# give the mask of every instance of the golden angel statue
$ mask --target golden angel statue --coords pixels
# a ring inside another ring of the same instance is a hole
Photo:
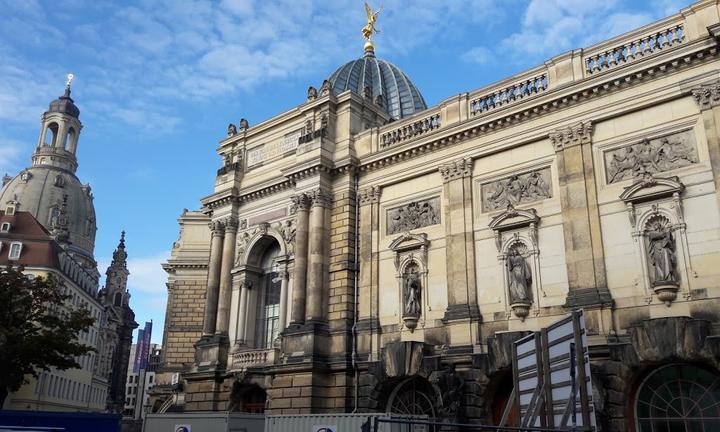
[[[363,27],[362,32],[364,38],[369,41],[373,33],[381,33],[375,26],[376,21],[378,16],[383,8],[382,6],[374,13],[366,1],[365,3],[365,8],[367,16],[367,24]]]

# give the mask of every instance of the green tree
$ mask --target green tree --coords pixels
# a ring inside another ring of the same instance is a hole
[[[53,368],[63,370],[81,367],[74,359],[95,350],[90,346],[81,344],[77,337],[80,332],[87,331],[95,321],[87,309],[73,309],[67,300],[70,296],[64,294],[61,286],[54,277],[43,278],[41,277],[29,278],[23,273],[23,268],[6,267],[0,270],[0,410],[8,394],[17,390],[28,381],[29,376],[37,378],[41,372]]]

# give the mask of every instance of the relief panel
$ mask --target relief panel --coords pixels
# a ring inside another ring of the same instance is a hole
[[[488,183],[482,184],[481,189],[483,211],[490,211],[507,208],[508,204],[513,205],[523,204],[545,199],[552,197],[552,185],[550,167],[545,167],[521,174],[515,174],[505,178]]]
[[[609,184],[640,177],[645,174],[653,174],[667,171],[698,163],[698,157],[694,139],[691,129],[653,139],[644,139],[639,142],[604,152],[604,157],[607,183]]]
[[[441,223],[441,211],[440,196],[427,199],[411,202],[405,205],[386,210],[386,234],[388,235],[405,232],[416,229]]]

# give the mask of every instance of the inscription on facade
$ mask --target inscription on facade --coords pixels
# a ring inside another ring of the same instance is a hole
[[[438,224],[441,222],[440,211],[440,197],[434,197],[429,199],[412,202],[402,206],[387,210],[386,215],[386,231],[388,235],[409,231],[415,229]]]
[[[301,131],[299,129],[298,131],[288,134],[276,141],[252,148],[247,153],[247,161],[249,167],[259,163],[282,155],[297,148],[299,140],[302,135]]]
[[[509,177],[488,183],[482,185],[481,190],[484,211],[489,211],[506,208],[509,203],[513,205],[532,202],[552,197],[550,167],[546,167],[522,174],[516,174]]]
[[[690,129],[682,132],[650,140],[645,138],[640,142],[609,151],[604,153],[607,183],[613,183],[642,176],[646,174],[654,174],[690,165],[698,162],[697,154]]]

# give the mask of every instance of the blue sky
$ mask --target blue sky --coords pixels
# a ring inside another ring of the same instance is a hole
[[[214,175],[221,162],[215,151],[229,123],[247,117],[251,126],[304,102],[308,85],[318,86],[340,65],[362,55],[364,10],[361,0],[262,0],[192,1],[188,0],[82,1],[0,0],[0,145],[0,174],[15,174],[28,164],[39,133],[39,120],[48,103],[62,93],[67,72],[74,72],[73,96],[81,111],[82,130],[78,151],[80,180],[93,186],[98,225],[95,255],[105,271],[122,229],[127,231],[132,302],[138,322],[154,319],[153,342],[161,342],[166,293],[165,274],[160,267],[178,234],[177,218],[184,208],[197,209],[201,198],[212,192]],[[470,91],[537,65],[555,55],[617,35],[678,11],[688,3],[675,0],[636,1],[542,0],[385,0],[377,26],[382,32],[375,37],[377,55],[399,66],[411,77],[430,105],[462,92]]]

